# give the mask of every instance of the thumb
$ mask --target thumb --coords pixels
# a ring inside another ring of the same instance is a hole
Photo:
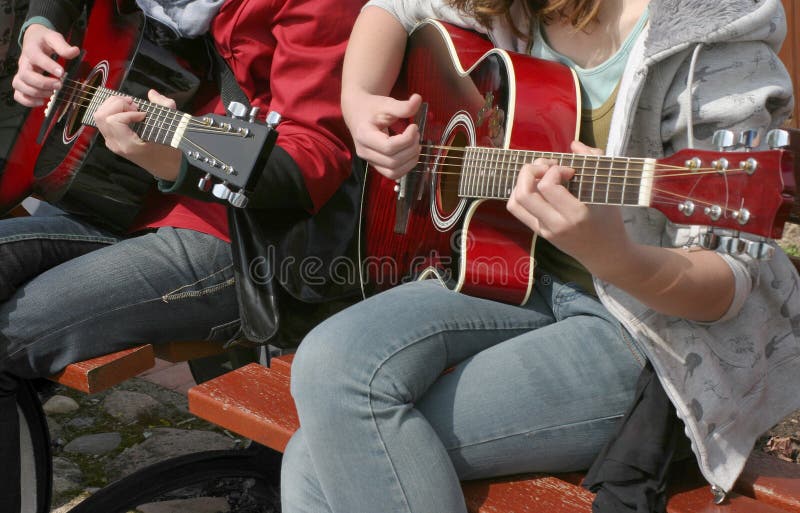
[[[388,126],[392,124],[398,119],[405,119],[414,117],[421,106],[422,100],[421,96],[415,93],[407,100],[398,100],[393,98],[387,97],[382,110],[378,115],[378,123],[384,126]]]
[[[80,52],[78,47],[68,44],[62,35],[55,31],[50,31],[45,35],[44,40],[45,44],[50,47],[50,49],[61,57],[67,59],[71,59],[77,57]]]
[[[152,103],[173,109],[177,108],[174,100],[161,94],[153,89],[148,90],[148,98]]]
[[[595,148],[587,145],[579,141],[576,140],[571,142],[571,149],[574,153],[578,154],[582,154],[600,156],[604,154],[603,150],[599,148]]]

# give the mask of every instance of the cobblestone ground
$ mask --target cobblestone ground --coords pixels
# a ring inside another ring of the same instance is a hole
[[[43,393],[43,398],[52,440],[54,473],[52,513],[65,513],[96,490],[139,469],[156,462],[201,450],[236,449],[248,445],[248,441],[197,418],[188,412],[186,395],[146,380],[137,378],[128,381],[109,391],[89,396],[55,384]],[[268,499],[259,504],[242,500],[242,491],[253,485],[245,480],[228,480],[173,492],[162,503],[141,505],[134,512],[139,513],[274,513],[280,511],[277,489],[269,490]]]

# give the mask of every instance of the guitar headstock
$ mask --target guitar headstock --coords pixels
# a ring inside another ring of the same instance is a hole
[[[773,150],[749,151],[749,144],[753,141],[752,132],[744,132],[738,145],[724,132],[714,138],[721,150],[713,151],[686,149],[656,161],[650,206],[659,210],[670,220],[679,224],[704,225],[710,227],[747,233],[760,237],[779,239],[792,207],[796,190],[794,154],[779,143],[779,131],[773,131],[767,136]],[[746,151],[729,151],[738,146],[743,146]]]
[[[229,107],[230,116],[211,114],[199,117],[191,117],[187,122],[178,145],[192,165],[207,173],[198,183],[199,190],[209,191],[218,198],[227,201],[232,205],[240,208],[246,206],[248,200],[247,193],[253,190],[278,135],[276,128],[282,118],[277,112],[269,112],[265,125],[255,120],[257,109],[252,109],[247,117],[247,109],[241,103],[231,102]]]

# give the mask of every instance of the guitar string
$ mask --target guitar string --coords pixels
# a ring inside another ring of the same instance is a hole
[[[210,151],[194,142],[189,139],[183,138],[182,140],[191,145],[203,153],[220,162],[225,162]],[[160,106],[151,102],[146,102],[152,105],[163,110],[167,115],[172,114],[180,114],[172,118],[172,122],[178,121],[179,124],[183,115],[176,110]],[[163,123],[151,123],[149,124],[140,122],[135,124],[146,127],[154,127],[163,126]],[[222,130],[203,130],[193,129],[190,131],[197,132],[217,133]],[[74,102],[64,100],[64,103],[69,104],[77,104]],[[113,94],[115,91],[103,88],[107,91]],[[169,128],[174,128],[178,125],[171,124]],[[147,111],[143,111],[147,114],[155,114]],[[101,88],[95,88],[100,92]],[[139,99],[134,98],[134,102]],[[238,134],[229,134],[233,136]],[[199,125],[204,127],[207,125]]]
[[[610,157],[573,154],[569,153],[536,151],[530,150],[513,150],[502,148],[496,148],[486,147],[487,150],[496,150],[495,153],[511,151],[516,151],[523,155],[535,153],[548,154],[547,156],[542,155],[543,158],[553,158],[557,156],[568,156],[573,159],[578,156],[582,158],[597,158],[600,165],[600,158],[611,159],[612,163],[616,159],[638,160],[642,162],[646,159],[623,157]],[[154,107],[160,111],[159,115],[164,114],[173,116],[171,122],[179,122],[183,115],[180,111],[156,104],[149,101],[133,97],[134,102],[141,102]],[[111,96],[127,96],[122,93],[104,87],[92,86],[70,79],[66,80],[84,87],[67,86],[73,91],[82,91],[86,89],[93,89],[97,92],[103,92]],[[190,121],[194,121],[201,129],[194,129],[191,131],[202,132],[224,132],[223,128],[210,126],[197,122],[196,117],[190,115]],[[656,162],[653,171],[662,171],[670,169],[683,170],[688,168],[682,166],[661,164]],[[442,145],[421,145],[425,148],[447,150],[459,150],[463,152],[466,147],[457,147]],[[137,123],[147,128],[163,126],[163,123],[147,123],[148,117],[142,122]],[[697,168],[691,174],[695,174],[701,170],[709,170],[717,173],[717,168]],[[447,155],[446,160],[467,160],[468,157],[455,157]],[[433,157],[442,156],[439,154],[428,154],[422,153],[420,157]],[[620,168],[611,167],[599,169],[603,171],[612,171]],[[80,97],[79,99],[91,101],[94,97]],[[76,102],[63,100],[68,104],[80,105]],[[155,112],[143,111],[147,114],[156,114]],[[235,133],[225,132],[231,135],[240,135]],[[170,124],[171,129],[177,125]],[[624,169],[629,170],[628,165]],[[439,164],[443,165],[453,165],[451,164]]]
[[[656,187],[653,187],[654,194],[652,196],[651,205],[659,204],[676,206],[682,204],[686,200],[691,200],[699,206],[706,206],[713,207],[715,203],[704,199],[689,195],[681,194]],[[572,195],[577,197],[583,202],[588,204],[605,205],[634,205],[638,206],[638,193],[636,196],[636,202],[625,203],[624,198],[625,187],[618,182],[599,182],[595,181],[593,185],[606,185],[610,186],[608,192],[616,197],[620,198],[620,201],[604,201],[606,202],[595,201],[591,198],[582,198],[578,195],[584,193],[589,193],[592,191],[584,191]],[[457,197],[464,198],[487,199],[505,200],[509,199],[510,195],[499,195],[468,193],[462,193],[458,184],[453,184],[449,186],[440,186],[436,189],[445,193],[452,193],[455,189]],[[736,212],[737,208],[723,207],[724,213],[729,213]],[[572,182],[574,185],[578,182]]]
[[[160,130],[171,130],[179,126],[184,114],[177,110],[159,106],[155,104],[134,98],[135,103],[141,101],[153,106],[157,107],[159,112],[152,112],[148,110],[140,110],[148,116],[141,122],[136,122],[135,125],[142,128],[157,128]],[[222,135],[241,137],[246,137],[246,133],[232,132],[220,127],[212,126],[197,120],[198,118],[190,115],[186,130],[197,133],[212,133]],[[164,121],[159,122],[151,119],[151,115],[160,116],[164,116]],[[83,104],[73,101],[63,101],[62,104],[84,106]],[[136,103],[139,107],[143,104]],[[87,110],[91,107],[86,106]]]
[[[135,102],[143,102],[153,106],[158,109],[167,111],[173,113],[178,113],[178,110],[163,106],[145,99],[134,97],[118,91],[102,86],[94,86],[71,79],[66,79],[63,83],[68,87],[70,92],[88,93],[95,92],[87,96],[80,96],[79,99],[84,100],[88,100],[90,104],[95,95],[101,93],[111,96],[131,97]],[[68,102],[73,104],[76,102]],[[67,89],[62,88],[62,91]]]
[[[164,115],[166,120],[168,116],[172,116],[170,123],[170,128],[175,128],[174,122],[180,123],[183,114],[176,110],[137,98],[133,98],[135,103],[142,102],[155,108],[158,112],[144,111],[146,115]],[[73,92],[78,91],[82,93],[87,89],[94,89],[97,93],[101,92],[110,96],[126,96],[121,93],[104,87],[91,86],[75,81],[71,81],[84,87],[75,87],[68,83],[67,88]],[[545,152],[539,152],[528,150],[509,150],[502,148],[485,148],[489,150],[499,150],[494,153],[509,151],[519,151],[522,155],[532,156],[531,153],[544,153],[543,158],[550,158],[568,156],[574,161],[576,154]],[[721,172],[715,168],[697,168],[688,173],[674,173],[668,176],[696,175]],[[653,171],[683,170],[688,168],[673,165],[666,165],[656,163]],[[195,129],[191,131],[222,132],[222,128],[209,126],[201,123],[196,123],[202,130]],[[441,145],[423,145],[423,147],[435,149],[456,149],[463,152],[464,147],[453,147]],[[163,126],[163,122],[147,123],[148,117],[142,122],[136,123],[146,128]],[[618,183],[610,180],[617,176],[609,176],[609,181],[600,185],[613,185],[625,187],[625,183]],[[467,160],[467,157],[455,157],[447,155],[445,159],[450,160],[458,159]],[[191,141],[187,141],[197,148],[208,153],[214,158],[208,151]],[[602,171],[613,171],[618,169],[610,165],[609,167],[600,169]],[[420,157],[427,157],[440,156],[440,154],[421,154]],[[90,104],[94,97],[80,97],[79,100],[88,100]],[[740,169],[730,169],[725,171],[726,175],[735,171],[744,171]],[[597,164],[600,164],[600,157],[587,155],[582,158],[598,158]],[[596,175],[586,175],[578,173],[573,177],[591,176],[596,179]],[[463,173],[451,173],[439,171],[434,173],[459,175]],[[611,158],[613,163],[614,159],[625,158],[630,162],[631,158],[623,157],[605,157]],[[76,104],[78,103],[61,98],[66,104]],[[439,166],[450,166],[461,167],[456,164],[439,164]],[[505,168],[505,172],[511,172],[516,175],[518,171]],[[618,177],[624,181],[628,175]],[[490,176],[489,179],[496,179],[498,176]],[[190,116],[190,120],[195,121],[194,116]],[[624,168],[629,172],[629,165]],[[644,159],[632,159],[637,160],[644,162]]]
[[[676,177],[700,175],[715,174],[723,174],[725,175],[745,173],[747,170],[743,168],[729,168],[725,170],[719,170],[713,167],[692,168],[669,165],[664,165],[662,170],[658,166],[657,162],[652,170],[660,173],[658,177]],[[601,171],[615,171],[624,170],[629,172],[625,174],[618,174],[608,175],[612,178],[618,178],[622,179],[636,177],[646,173],[646,171],[637,171],[624,167],[609,167],[597,168]],[[503,168],[493,168],[486,173],[490,175],[500,172],[512,172],[514,175],[519,174],[519,169]],[[463,169],[463,165],[456,163],[439,163],[436,168],[444,167],[458,169]],[[464,175],[465,173],[457,171],[432,171],[432,172],[449,175]],[[417,170],[412,170],[413,173],[426,173],[429,171]],[[576,176],[585,176],[576,169]],[[418,161],[417,164],[424,164],[424,161]],[[588,176],[596,176],[590,173]]]
[[[108,97],[115,96],[130,97],[124,93],[103,87],[86,86],[95,90],[94,93],[88,96],[82,96],[87,87],[79,87],[64,83],[66,86],[61,90],[73,93],[80,93],[69,98],[63,97],[59,99],[62,104],[82,106],[89,110],[90,106],[96,95],[105,93]],[[150,101],[134,97],[131,97],[135,103],[139,106],[153,106],[159,113],[159,115],[165,114],[172,117],[172,121],[179,122],[184,113],[172,108],[162,106]],[[203,128],[208,132],[225,132],[221,127],[214,127],[198,121],[196,116],[190,116],[190,126]],[[157,124],[148,124],[147,127],[157,127]],[[141,111],[150,114],[155,114],[155,112]],[[234,132],[229,135],[239,135]],[[78,84],[83,84],[73,81]],[[195,129],[192,131],[199,131]]]

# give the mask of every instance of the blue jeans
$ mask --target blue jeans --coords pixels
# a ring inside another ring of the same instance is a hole
[[[353,306],[314,329],[301,344],[293,364],[291,387],[301,425],[286,449],[282,473],[282,510],[286,513],[308,512],[374,513],[378,511],[426,513],[466,511],[458,480],[530,472],[560,472],[588,468],[634,398],[635,385],[645,359],[626,331],[598,300],[572,285],[553,282],[550,276],[539,276],[530,302],[521,308],[450,292],[432,281],[406,284]]]
[[[14,463],[18,436],[14,398],[19,380],[50,376],[71,363],[144,343],[161,343],[174,340],[209,340],[226,341],[238,330],[239,316],[229,244],[214,237],[190,230],[167,228],[123,239],[67,215],[51,215],[0,220],[0,454],[9,456],[4,461],[4,485],[0,483],[0,511],[15,511],[18,476]]]

